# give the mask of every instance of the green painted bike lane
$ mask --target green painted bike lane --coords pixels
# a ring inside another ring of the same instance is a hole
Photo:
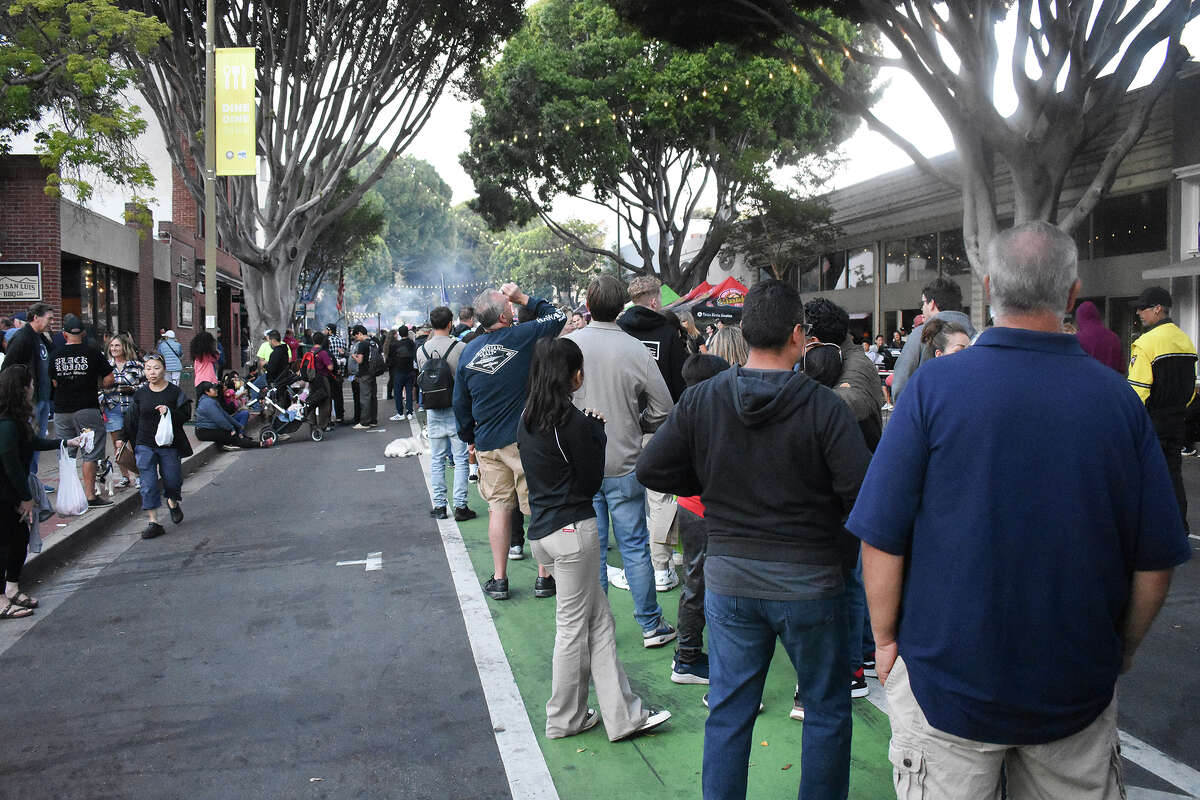
[[[591,800],[596,797],[625,798],[695,798],[699,796],[704,724],[707,711],[701,700],[708,687],[673,684],[670,679],[673,644],[654,649],[643,649],[629,591],[610,589],[610,601],[615,615],[618,650],[632,687],[648,705],[670,709],[673,718],[655,732],[626,742],[609,743],[601,726],[577,736],[556,740],[545,738],[545,703],[550,694],[552,652],[555,632],[554,599],[536,599],[532,592],[537,568],[526,548],[526,559],[509,562],[510,600],[486,600],[538,741],[561,800]],[[764,692],[765,709],[756,722],[749,771],[749,798],[794,798],[800,778],[801,723],[788,718],[796,678],[786,654],[777,647]],[[849,797],[864,800],[894,797],[887,751],[890,730],[886,716],[866,699],[853,700],[854,726]],[[470,501],[479,518],[458,524],[474,568],[481,583],[493,573],[487,537],[486,507],[472,484]],[[667,620],[675,624],[679,588],[657,595]],[[621,559],[614,548],[609,559],[618,567]]]

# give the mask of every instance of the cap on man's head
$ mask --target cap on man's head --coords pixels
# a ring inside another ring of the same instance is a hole
[[[1135,310],[1143,310],[1157,305],[1161,305],[1168,308],[1172,306],[1172,299],[1170,293],[1162,287],[1155,286],[1144,289],[1140,296],[1133,303]]]
[[[28,315],[26,311],[20,311],[12,315],[13,320],[19,320],[23,322],[28,322]]]
[[[164,333],[164,337],[170,339],[176,339],[176,333],[172,330],[168,330]]]
[[[62,329],[64,333],[69,333],[74,335],[78,335],[84,333],[84,327],[80,318],[74,314],[66,314],[63,320],[63,325]]]

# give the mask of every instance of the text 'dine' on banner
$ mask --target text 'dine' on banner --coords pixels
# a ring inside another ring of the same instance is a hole
[[[255,142],[255,48],[217,48],[215,77],[216,175],[256,175]]]

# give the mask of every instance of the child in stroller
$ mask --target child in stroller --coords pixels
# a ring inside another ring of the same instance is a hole
[[[310,437],[317,442],[324,440],[324,432],[317,422],[317,403],[310,400],[309,388],[301,386],[302,382],[300,376],[290,370],[283,374],[275,384],[268,386],[259,398],[264,410],[264,415],[268,415],[259,435],[261,441],[274,443],[278,438],[287,438],[304,424],[308,424]]]

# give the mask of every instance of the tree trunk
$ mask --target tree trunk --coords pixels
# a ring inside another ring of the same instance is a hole
[[[289,259],[287,251],[292,248],[289,244],[270,254],[270,273],[251,266],[244,272],[243,279],[252,339],[273,328],[282,332],[291,326],[293,309],[298,295],[300,276],[307,253],[297,250],[294,258]]]

